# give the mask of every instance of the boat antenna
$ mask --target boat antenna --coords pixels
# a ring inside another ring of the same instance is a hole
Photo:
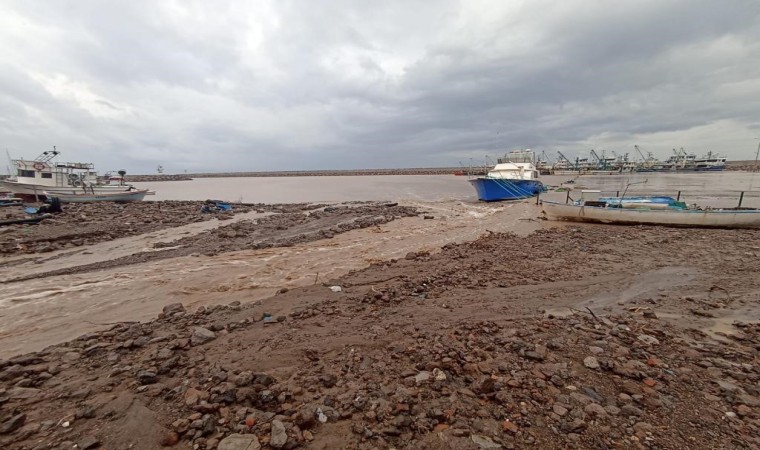
[[[632,185],[640,184],[644,184],[647,183],[648,179],[644,179],[643,181],[633,182],[629,182],[629,179],[627,179],[627,184],[622,196],[619,199],[619,203],[622,203],[622,200],[625,196],[629,187]]]

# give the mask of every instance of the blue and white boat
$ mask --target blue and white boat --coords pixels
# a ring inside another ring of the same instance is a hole
[[[494,201],[524,199],[535,196],[546,189],[538,179],[539,172],[533,163],[532,152],[528,151],[511,152],[500,160],[498,164],[484,176],[469,180],[477,192],[480,201]]]

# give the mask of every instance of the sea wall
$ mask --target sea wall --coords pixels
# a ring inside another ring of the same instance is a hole
[[[400,175],[434,175],[463,174],[469,170],[455,167],[444,167],[440,168],[411,168],[389,169],[367,169],[333,170],[287,171],[230,172],[208,173],[193,173],[178,175],[128,175],[125,179],[129,182],[181,181],[196,178],[235,177],[281,177],[304,176],[355,176]],[[485,174],[485,169],[477,168],[470,172],[475,175]]]

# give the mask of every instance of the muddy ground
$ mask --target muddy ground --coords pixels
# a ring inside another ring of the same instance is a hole
[[[67,207],[65,212],[57,216],[54,224],[27,225],[20,227],[18,233],[8,233],[1,242],[11,251],[21,248],[48,251],[72,248],[82,241],[83,233],[89,237],[85,245],[100,241],[107,241],[134,234],[143,234],[158,230],[216,218],[230,220],[234,215],[254,211],[260,214],[255,219],[245,219],[224,224],[204,232],[153,245],[151,249],[117,258],[50,271],[17,276],[5,281],[20,281],[49,276],[74,274],[191,255],[201,254],[209,256],[232,251],[291,246],[300,243],[333,237],[338,234],[354,229],[380,225],[402,217],[412,217],[421,214],[416,208],[399,205],[395,203],[359,202],[335,205],[237,205],[233,214],[200,214],[200,202],[182,202],[179,212],[175,208],[172,220],[156,221],[165,215],[166,203],[172,206],[175,202],[158,202],[164,205],[163,210],[145,202],[143,208],[135,207],[142,222],[138,225],[124,224],[108,216],[99,218],[93,226],[98,232],[94,233],[86,228],[75,228],[70,219],[83,215],[76,209]],[[26,260],[5,261],[6,267]],[[191,207],[190,211],[181,211],[187,208],[186,203]],[[109,204],[119,210],[121,205]]]
[[[286,205],[234,204],[232,213],[216,214],[205,214],[200,211],[204,202],[196,201],[160,201],[154,202],[116,203],[110,202],[65,204],[62,212],[35,225],[13,225],[0,228],[0,256],[40,253],[85,246],[127,236],[132,236],[193,223],[219,218],[226,219],[238,214],[254,211],[283,212],[307,211],[324,205],[290,204]],[[23,207],[7,207],[0,210],[3,219],[31,217],[23,212]]]
[[[369,449],[626,448],[661,449],[758,449],[760,388],[758,304],[760,300],[760,231],[678,230],[651,227],[573,226],[540,230],[526,237],[492,232],[471,243],[448,244],[439,253],[417,252],[352,272],[327,283],[281,291],[265,301],[230,304],[188,311],[180,304],[168,305],[156,320],[145,323],[119,323],[70,342],[6,360],[0,366],[0,446],[13,449],[136,448],[256,449],[261,448]]]

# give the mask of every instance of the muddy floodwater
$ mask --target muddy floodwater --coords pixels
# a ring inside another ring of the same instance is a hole
[[[257,203],[277,203],[371,201],[391,200],[398,201],[436,201],[455,200],[467,202],[477,202],[474,190],[467,181],[467,176],[441,175],[390,175],[380,176],[260,177],[199,178],[191,181],[176,181],[134,184],[141,188],[150,188],[157,192],[150,200],[204,200],[208,198]],[[760,173],[726,171],[718,173],[685,173],[673,174],[651,173],[611,175],[545,176],[540,179],[547,185],[558,186],[573,179],[574,184],[567,184],[575,189],[598,189],[609,195],[623,192],[629,184],[628,194],[657,194],[677,196],[680,190],[682,200],[706,206],[737,206],[741,191],[745,192],[743,206],[760,207]]]

